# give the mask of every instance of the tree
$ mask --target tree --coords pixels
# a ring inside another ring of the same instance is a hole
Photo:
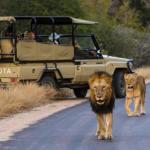
[[[139,18],[141,21],[143,25],[144,26],[148,26],[150,23],[150,1],[146,0],[130,0],[129,3],[130,8],[135,9],[136,9],[137,13],[139,13]]]
[[[3,6],[3,10],[0,11],[1,15],[21,15],[25,16],[27,15],[44,16],[46,15],[51,16],[64,15],[77,17],[82,16],[83,12],[80,6],[79,0],[73,1],[75,0],[56,0],[58,1],[50,0],[42,0],[44,1],[38,0],[12,0],[7,0],[0,2],[1,6]]]

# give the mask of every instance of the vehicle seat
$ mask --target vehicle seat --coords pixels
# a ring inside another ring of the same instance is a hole
[[[11,39],[1,39],[0,42],[1,53],[4,54],[11,54],[13,51],[13,44]],[[9,55],[7,56],[3,56],[1,57],[6,58],[11,57]]]

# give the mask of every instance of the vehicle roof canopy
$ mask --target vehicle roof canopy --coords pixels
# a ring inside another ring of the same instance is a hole
[[[32,20],[32,23],[43,24],[49,24],[62,25],[77,24],[82,24],[89,25],[96,24],[97,22],[85,20],[71,17],[67,16],[15,16],[16,21],[17,20],[30,19]]]
[[[0,19],[0,21],[6,21],[12,23],[10,22],[15,22],[16,21],[15,17],[11,16],[1,16]]]

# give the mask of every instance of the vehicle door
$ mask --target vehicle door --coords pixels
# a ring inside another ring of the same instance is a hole
[[[97,48],[94,43],[91,37],[92,36],[85,36],[87,37],[81,36],[76,39],[75,48],[75,81],[78,82],[87,82],[88,79],[91,74],[97,71],[105,71],[105,63],[103,57],[97,53]]]

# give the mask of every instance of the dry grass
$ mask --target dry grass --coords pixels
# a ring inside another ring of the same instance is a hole
[[[138,68],[134,71],[138,74],[141,75],[146,79],[150,79],[150,67],[140,67],[142,68]]]
[[[0,89],[0,117],[4,117],[24,110],[30,109],[34,107],[42,105],[50,102],[51,99],[56,95],[56,91],[55,90],[51,88],[47,89],[45,87],[41,87],[36,84],[30,83],[29,83],[25,85],[21,84],[19,84],[12,88],[8,89]]]

